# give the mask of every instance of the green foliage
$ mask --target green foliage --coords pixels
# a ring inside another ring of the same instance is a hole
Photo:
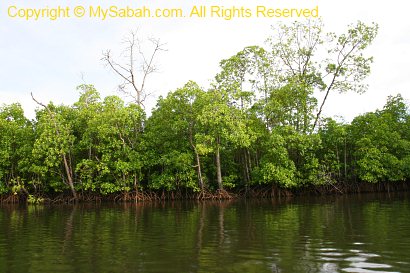
[[[315,115],[316,116],[310,131],[316,130],[324,106],[328,97],[331,92],[336,91],[342,93],[350,91],[361,93],[367,91],[367,85],[362,82],[370,73],[371,64],[373,61],[373,57],[366,57],[363,52],[372,42],[376,37],[378,30],[377,24],[367,25],[360,21],[355,25],[350,25],[345,33],[339,34],[323,32],[323,23],[319,20],[313,21],[297,21],[292,24],[280,24],[276,27],[273,35],[268,39],[268,43],[271,49],[271,58],[270,63],[281,68],[277,71],[275,79],[276,85],[280,87],[292,82],[315,90],[326,92]]]
[[[119,191],[128,191],[132,188],[136,188],[141,175],[142,161],[139,144],[141,140],[142,128],[145,116],[141,108],[134,104],[125,105],[121,99],[115,96],[106,97],[104,101],[100,101],[98,92],[91,86],[82,86],[83,93],[77,103],[78,109],[78,113],[81,123],[77,124],[81,138],[79,142],[79,153],[85,157],[77,163],[75,169],[78,175],[82,189],[93,191],[99,190],[103,194],[107,194]]]
[[[204,154],[205,148],[201,148],[195,136],[202,130],[198,121],[198,116],[202,108],[201,99],[205,92],[194,82],[188,82],[184,87],[168,94],[167,98],[159,100],[156,108],[147,122],[144,134],[144,141],[146,152],[146,158],[147,166],[152,176],[149,182],[149,187],[156,189],[161,189],[174,190],[183,187],[196,191],[202,184],[198,180],[202,173],[198,167],[202,163],[194,161],[195,156]]]
[[[326,176],[327,182],[333,183],[339,181],[345,181],[349,179],[347,170],[349,161],[351,157],[350,141],[348,142],[348,124],[339,123],[332,119],[328,118],[324,122],[323,126],[319,129],[319,133],[322,143],[321,147],[317,152],[322,170],[326,172]]]
[[[399,95],[395,97],[389,97],[387,102],[383,110],[379,110],[374,113],[369,113],[355,118],[352,123],[351,128],[351,133],[354,140],[355,150],[354,155],[357,162],[357,174],[360,179],[364,181],[373,183],[385,181],[404,181],[409,178],[407,165],[410,148],[410,140],[408,137],[408,128],[406,122],[409,116],[407,107],[404,103],[402,97]]]
[[[266,101],[266,104],[263,110],[263,113],[266,118],[267,125],[269,128],[273,128],[277,126],[290,126],[298,132],[305,133],[309,132],[313,119],[313,112],[317,104],[317,100],[313,96],[313,90],[311,87],[294,82],[290,82],[282,87],[271,91],[269,96]]]
[[[42,110],[37,111],[36,136],[32,152],[34,163],[31,168],[32,171],[41,178],[54,181],[55,182],[49,184],[53,190],[60,191],[68,188],[69,175],[71,175],[65,167],[64,162],[64,158],[67,159],[73,152],[76,138],[73,134],[72,122],[74,113],[73,114],[73,109],[67,106],[55,106],[51,103],[47,106],[50,111]],[[67,162],[69,169],[72,162]]]
[[[33,124],[26,118],[20,104],[13,104],[0,107],[0,187],[0,191],[4,192],[8,192],[7,188],[12,187],[14,183],[11,181],[18,181],[23,184],[23,181],[28,180],[30,176],[30,167],[32,163],[32,157],[31,152],[33,148],[34,136]]]
[[[289,158],[289,154],[286,146],[285,139],[280,133],[275,131],[271,135],[266,143],[264,148],[265,154],[261,161],[260,167],[254,170],[254,176],[258,179],[254,182],[259,183],[269,184],[273,183],[285,187],[293,187],[297,185],[296,177],[296,167],[293,161]]]
[[[29,194],[27,199],[27,203],[32,204],[40,204],[44,203],[44,198],[40,197],[32,196],[34,195]]]
[[[193,161],[192,154],[188,153],[180,153],[176,151],[163,155],[160,159],[160,162],[162,166],[162,171],[158,173],[154,174],[151,182],[150,187],[154,189],[165,189],[169,191],[178,189],[182,187],[186,188],[190,188],[194,190],[198,190],[198,188],[195,179],[195,171],[192,165]]]

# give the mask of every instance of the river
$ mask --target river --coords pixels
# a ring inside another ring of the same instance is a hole
[[[0,272],[160,272],[336,272],[410,272],[410,194],[376,194],[271,200],[249,200],[194,202],[178,202],[126,204],[86,204],[57,206],[43,205],[32,206],[0,205]]]

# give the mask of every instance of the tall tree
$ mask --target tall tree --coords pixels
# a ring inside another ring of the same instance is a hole
[[[221,71],[216,75],[215,79],[214,88],[223,94],[228,105],[232,108],[231,111],[236,112],[237,117],[244,126],[243,134],[247,135],[249,143],[237,143],[236,148],[238,148],[238,155],[242,172],[242,179],[246,186],[250,185],[251,179],[252,163],[250,147],[256,139],[255,123],[258,123],[253,106],[257,98],[265,96],[265,82],[260,87],[259,81],[266,80],[263,69],[265,52],[262,48],[255,46],[251,46],[245,48],[229,58],[220,62]]]
[[[147,120],[145,132],[145,139],[148,161],[150,163],[153,178],[151,182],[152,187],[159,188],[175,189],[181,186],[203,191],[205,186],[202,170],[201,151],[197,144],[196,135],[200,130],[200,125],[198,121],[202,106],[200,103],[200,98],[205,92],[194,82],[190,81],[181,88],[169,93],[166,98],[160,98],[155,109],[154,109],[151,117]],[[192,175],[196,169],[196,180]],[[192,184],[195,179],[198,183]]]
[[[252,132],[252,128],[247,127],[245,114],[235,107],[231,106],[233,104],[229,101],[229,97],[225,90],[221,89],[220,90],[210,89],[204,97],[203,109],[198,119],[203,127],[206,128],[203,133],[196,135],[202,147],[206,147],[208,150],[213,152],[215,156],[216,174],[218,189],[223,190],[221,155],[221,150],[231,145],[237,148],[248,148],[254,140],[255,136]]]
[[[43,174],[51,171],[55,168],[59,169],[59,166],[63,165],[64,175],[61,173],[63,180],[69,187],[75,200],[78,200],[77,192],[74,186],[74,181],[73,164],[71,155],[74,148],[74,142],[75,138],[72,132],[72,126],[71,122],[67,117],[71,109],[65,106],[61,106],[57,107],[52,104],[46,105],[36,100],[32,93],[32,99],[39,105],[44,108],[43,112],[39,111],[38,114],[39,122],[37,125],[39,135],[36,139],[33,151],[33,153],[38,160],[40,167],[42,164],[43,168],[36,168]]]
[[[268,41],[272,49],[272,62],[282,68],[277,71],[277,79],[279,83],[291,81],[304,86],[310,86],[313,88],[324,92],[324,96],[321,102],[314,121],[311,131],[316,129],[329,94],[333,91],[343,92],[352,91],[359,93],[366,92],[367,86],[362,82],[370,73],[370,68],[373,58],[364,56],[364,51],[372,42],[377,35],[378,27],[375,23],[367,25],[359,21],[356,25],[350,25],[346,33],[338,35],[331,33],[324,34],[322,21],[295,22],[291,25],[280,24],[273,36]]]
[[[81,143],[82,147],[87,149],[87,156],[77,165],[76,169],[79,173],[81,178],[87,184],[92,183],[91,189],[99,189],[101,193],[106,194],[121,191],[128,192],[132,189],[138,190],[142,166],[142,157],[140,148],[142,125],[145,119],[145,115],[142,109],[137,105],[132,103],[125,107],[123,100],[116,96],[109,96],[99,103],[90,104],[85,108],[80,108],[83,117],[87,117],[86,126]],[[98,94],[86,93],[81,96],[77,105],[84,107],[84,99],[91,96],[92,97]]]

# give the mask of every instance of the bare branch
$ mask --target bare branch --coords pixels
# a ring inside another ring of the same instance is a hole
[[[165,51],[164,44],[160,43],[160,39],[150,38],[148,39],[152,44],[153,52],[147,55],[142,48],[142,41],[137,37],[136,32],[131,32],[124,40],[126,46],[124,50],[124,56],[127,60],[125,64],[120,64],[113,59],[110,51],[103,52],[103,57],[102,59],[124,82],[118,86],[119,91],[133,98],[136,104],[144,107],[143,102],[149,94],[145,90],[147,79],[149,75],[157,71],[157,67],[153,64],[157,55],[160,51]],[[140,64],[136,65],[137,61],[135,58],[137,53],[140,59]],[[128,87],[130,87],[131,91],[127,91]],[[141,69],[139,72],[137,67]],[[137,81],[139,77],[140,81]]]

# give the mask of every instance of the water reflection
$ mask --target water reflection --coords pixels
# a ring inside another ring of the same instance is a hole
[[[410,209],[408,196],[401,196],[397,199],[347,197],[326,199],[282,201],[204,202],[182,202],[91,206],[87,205],[54,207],[20,207],[6,206],[0,207],[0,272],[194,272],[407,272],[410,260],[407,254],[410,250],[408,231],[410,227]]]
[[[389,269],[393,267],[392,265],[384,264],[382,263],[372,262],[371,259],[376,257],[380,257],[380,255],[372,253],[366,253],[356,249],[351,249],[350,252],[355,254],[355,256],[352,256],[345,259],[346,261],[350,262],[349,267],[341,269],[346,272],[385,272],[393,273],[396,271],[381,271],[378,269]],[[365,245],[362,243],[353,243],[356,245]],[[378,270],[373,270],[373,269],[377,269]]]

